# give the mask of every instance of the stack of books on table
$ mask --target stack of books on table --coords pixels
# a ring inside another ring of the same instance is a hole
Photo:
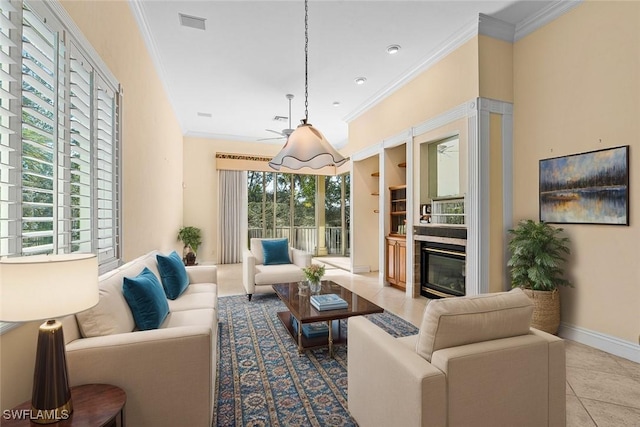
[[[317,322],[315,323],[306,323],[302,325],[302,331],[305,337],[312,338],[319,337],[328,335],[328,327],[327,323],[323,322]],[[291,320],[292,326],[296,334],[298,333],[298,322],[292,315]]]
[[[344,309],[348,307],[348,303],[337,295],[335,294],[323,294],[319,295],[311,295],[310,300],[311,305],[319,311],[332,310],[340,309]]]

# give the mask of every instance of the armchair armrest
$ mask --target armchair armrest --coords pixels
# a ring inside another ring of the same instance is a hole
[[[306,252],[295,248],[291,248],[292,254],[292,260],[294,264],[302,268],[310,266],[312,261],[312,254]]]
[[[71,385],[91,383],[106,383],[115,385],[123,389],[127,395],[125,410],[127,423],[133,425],[173,426],[178,425],[208,426],[211,422],[212,380],[217,356],[212,353],[212,332],[210,328],[195,326],[142,331],[99,337],[78,339],[67,344],[66,349]]]
[[[217,284],[217,266],[213,265],[200,265],[198,266],[187,266],[186,269],[190,284],[191,283],[210,283]]]
[[[430,364],[413,350],[402,343],[365,318],[360,316],[348,319],[348,409],[361,427],[385,425],[420,426],[446,426],[446,379],[444,373]]]
[[[246,291],[248,295],[252,295],[255,290],[255,266],[256,260],[252,253],[248,248],[243,251],[243,263],[242,267],[243,273],[243,284]]]

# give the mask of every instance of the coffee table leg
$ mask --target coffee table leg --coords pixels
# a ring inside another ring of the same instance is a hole
[[[327,322],[328,326],[328,341],[329,355],[332,359],[334,355],[333,350],[333,346],[332,327],[332,320],[328,320]]]
[[[302,323],[298,321],[297,339],[298,345],[298,354],[301,355],[303,354],[302,337]]]

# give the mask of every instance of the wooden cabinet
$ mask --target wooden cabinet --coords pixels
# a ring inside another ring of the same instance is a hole
[[[406,239],[402,237],[386,237],[386,281],[390,283],[392,286],[406,291]]]
[[[390,204],[390,225],[389,234],[386,238],[386,280],[394,287],[404,290],[406,289],[406,185],[389,186]]]
[[[406,185],[395,186],[389,187],[390,193],[390,225],[389,236],[400,236],[402,237],[406,235]]]

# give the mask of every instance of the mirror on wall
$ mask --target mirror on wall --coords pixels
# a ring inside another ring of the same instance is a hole
[[[428,177],[429,199],[445,197],[460,195],[459,150],[459,137],[455,136],[427,144],[428,158]]]

